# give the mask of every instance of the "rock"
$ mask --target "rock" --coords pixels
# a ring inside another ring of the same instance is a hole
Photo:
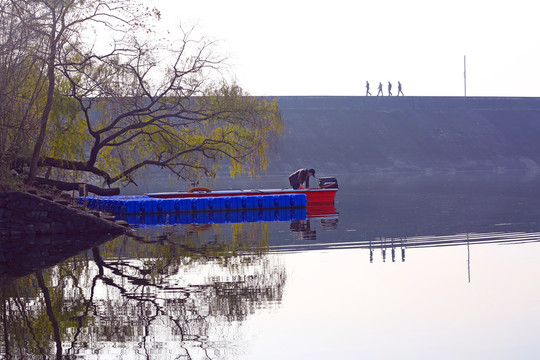
[[[114,222],[119,225],[124,227],[129,228],[129,223],[127,221],[123,220],[117,220]]]
[[[96,211],[88,213],[72,206],[70,200],[64,199],[53,200],[53,197],[49,195],[38,196],[17,191],[8,190],[0,193],[0,237],[16,237],[39,236],[53,234],[107,233],[125,233],[126,224],[116,224],[114,216],[106,215],[100,218],[100,212]],[[55,202],[46,201],[52,200]]]

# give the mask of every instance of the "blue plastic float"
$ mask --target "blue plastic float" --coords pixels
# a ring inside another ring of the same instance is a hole
[[[143,196],[86,197],[86,206],[91,209],[109,212],[115,215],[141,215],[160,214],[202,212],[212,212],[246,210],[281,209],[286,208],[302,208],[307,206],[307,199],[306,194],[279,194],[281,195],[247,196],[180,198],[162,199]],[[78,201],[81,205],[85,203],[85,198],[81,197]]]

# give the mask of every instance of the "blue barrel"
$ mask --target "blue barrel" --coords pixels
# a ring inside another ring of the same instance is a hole
[[[232,196],[234,197],[230,197],[230,209],[233,210],[238,210],[242,209],[242,201],[241,196]]]
[[[157,203],[152,199],[145,199],[143,202],[141,207],[144,209],[143,211],[145,215],[151,214],[155,212],[155,210]]]
[[[98,200],[99,209],[105,211],[110,211],[110,204],[109,200],[101,198],[99,199]]]
[[[121,214],[125,214],[127,213],[126,200],[119,200],[118,203],[118,213]]]
[[[171,211],[170,208],[170,201],[167,199],[159,199],[161,200],[157,200],[157,212],[160,213],[167,213]]]
[[[232,198],[230,197],[225,197],[223,198],[225,203],[224,202],[225,208],[226,210],[230,210],[232,207]]]
[[[118,212],[122,214],[123,213],[124,215],[127,211],[126,206],[126,201],[122,199],[118,200]]]
[[[133,200],[128,200],[126,206],[127,204],[127,213],[130,214],[136,214],[140,213],[139,206],[140,201],[132,199]]]
[[[161,199],[157,199],[156,201],[155,199],[156,205],[157,214],[158,213],[162,213],[164,209],[163,210],[164,201]]]
[[[176,211],[175,210],[174,204],[174,200],[172,199],[166,199],[164,200],[165,204],[165,208],[167,212],[167,213],[172,212]]]
[[[107,209],[107,201],[101,198],[98,198],[97,201],[97,209],[101,211],[106,211]]]
[[[214,197],[216,198],[211,198],[209,201],[209,209],[212,210],[218,211],[223,210],[225,210],[226,207],[225,200],[223,197]]]
[[[147,199],[145,203],[147,214],[151,214],[156,213],[157,209],[157,200],[150,198],[151,199]],[[151,220],[146,220],[149,221]]]
[[[307,206],[307,196],[304,194],[291,194],[290,197],[290,206],[293,207],[298,207]]]
[[[133,213],[132,212],[132,200],[130,199],[126,199],[124,202],[125,210],[125,214]]]
[[[138,201],[138,206],[137,206],[139,214],[144,214],[148,213],[148,210],[146,205],[147,199],[140,199],[142,200]]]
[[[288,207],[290,207],[290,197],[288,194],[284,194],[282,195],[276,195],[277,199],[277,206],[281,208]]]
[[[245,196],[242,202],[242,205],[244,209],[254,209],[258,208],[258,198],[255,196]]]
[[[110,211],[113,213],[118,213],[120,210],[120,204],[119,200],[115,199],[111,199],[110,202]]]
[[[174,199],[174,210],[180,212],[189,210],[188,209],[187,205],[188,203],[189,202],[185,200],[187,199]]]
[[[260,196],[259,199],[259,207],[265,208],[270,208],[274,207],[274,196],[272,195],[267,195],[265,196]]]
[[[192,210],[197,211],[205,211],[209,210],[209,199],[207,198],[193,198],[192,206]]]
[[[99,199],[96,199],[97,209],[101,211],[105,211],[106,209],[106,205],[107,201],[101,198],[97,198]]]

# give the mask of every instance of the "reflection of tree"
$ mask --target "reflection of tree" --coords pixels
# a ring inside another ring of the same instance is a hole
[[[194,227],[162,228],[162,232],[140,232],[136,238],[121,237],[52,268],[12,282],[1,288],[1,324],[3,337],[1,351],[8,357],[45,357],[55,353],[61,354],[62,345],[66,356],[77,357],[96,351],[108,352],[113,345],[123,347],[123,355],[146,353],[149,358],[165,346],[173,349],[177,357],[191,357],[196,353],[205,359],[221,350],[229,332],[258,308],[279,303],[286,279],[284,269],[273,256],[266,255],[267,231],[264,224],[254,223],[207,229]]]
[[[0,289],[1,318],[4,348],[0,345],[0,354],[5,353],[6,358],[48,358],[48,355],[54,354],[59,359],[62,355],[62,340],[66,338],[68,329],[71,325],[69,319],[79,312],[79,304],[81,300],[76,291],[76,283],[72,280],[77,279],[76,275],[80,273],[80,263],[84,262],[84,256],[79,256],[63,263],[52,269],[38,271],[34,274],[7,282],[1,282]],[[64,290],[71,286],[69,295]]]
[[[43,295],[47,316],[51,324],[52,329],[54,337],[54,342],[56,345],[56,355],[57,359],[62,359],[62,346],[60,334],[60,328],[54,312],[50,294],[49,290],[45,284],[45,281],[41,270],[38,270],[35,275],[37,279],[39,287]]]

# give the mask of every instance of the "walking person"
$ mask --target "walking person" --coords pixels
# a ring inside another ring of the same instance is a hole
[[[401,93],[402,96],[404,96],[404,93],[402,91],[402,86],[399,80],[398,82],[398,91],[397,95],[398,97]]]
[[[388,96],[392,96],[392,91],[391,93],[392,86],[391,82],[388,82]]]
[[[366,96],[370,96],[372,95],[369,90],[370,86],[369,82],[367,80],[366,82]]]
[[[377,95],[378,97],[380,93],[381,96],[385,95],[383,93],[382,87],[382,83],[380,82],[378,86],[378,91]]]

